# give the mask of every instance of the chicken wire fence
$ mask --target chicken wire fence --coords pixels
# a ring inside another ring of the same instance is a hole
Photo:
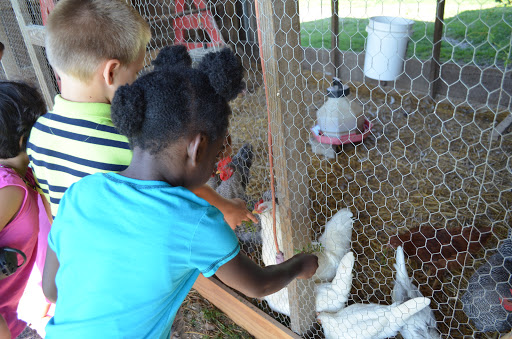
[[[301,251],[320,253],[322,276],[316,276],[317,282],[301,282],[265,300],[249,300],[306,338],[375,338],[401,335],[406,338],[419,337],[411,331],[417,326],[426,337],[460,338],[465,337],[492,338],[511,330],[510,244],[508,238],[512,205],[512,138],[509,128],[494,129],[510,117],[512,87],[511,56],[512,10],[492,1],[439,2],[415,1],[339,1],[338,25],[332,25],[332,10],[338,1],[292,0],[267,1],[241,0],[208,1],[134,0],[130,2],[151,25],[153,35],[146,56],[148,66],[163,46],[186,43],[194,59],[227,44],[240,56],[246,71],[246,93],[234,101],[230,129],[234,153],[232,167],[235,173],[227,181],[213,180],[219,192],[243,199],[259,213],[260,224],[247,223],[236,229],[245,253],[262,265],[275,263],[274,232],[286,259]],[[59,90],[46,58],[41,42],[34,42],[25,28],[42,25],[54,2],[30,0],[0,0],[1,36],[6,47],[0,77],[36,81],[52,96]],[[346,110],[331,114],[361,113],[352,142],[337,146],[319,141],[336,142],[347,130],[334,137],[317,128],[321,109],[330,100],[350,100]],[[367,64],[370,37],[379,21],[373,18],[408,19],[403,56],[398,49],[386,52],[392,42],[381,43],[396,32],[382,34],[371,66]],[[329,98],[325,95],[335,75],[351,89],[347,97]],[[271,177],[275,183],[277,232],[272,229]],[[398,71],[388,77],[386,73],[398,57]],[[406,318],[427,304],[431,304],[413,318]],[[269,157],[269,124],[273,147]],[[434,45],[441,47],[437,55],[432,53]],[[443,29],[434,29],[436,19]]]

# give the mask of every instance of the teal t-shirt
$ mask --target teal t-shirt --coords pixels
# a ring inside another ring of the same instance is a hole
[[[218,268],[238,254],[239,250],[238,240],[219,210],[183,187],[173,187],[162,181],[143,181],[129,178],[113,173],[98,173],[84,178],[71,186],[64,195],[49,236],[49,244],[56,254],[60,264],[56,277],[58,297],[54,316],[46,327],[47,338],[169,338],[171,325],[177,310],[191,288],[200,272],[207,277],[212,276]]]

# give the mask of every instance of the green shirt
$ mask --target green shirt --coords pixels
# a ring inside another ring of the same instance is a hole
[[[40,117],[32,129],[27,146],[27,152],[31,161],[31,165],[40,185],[51,205],[53,217],[57,214],[59,203],[64,193],[71,185],[87,175],[102,172],[118,172],[124,170],[130,163],[132,155],[127,138],[119,134],[111,121],[109,104],[99,103],[82,103],[67,101],[57,94],[53,111]]]

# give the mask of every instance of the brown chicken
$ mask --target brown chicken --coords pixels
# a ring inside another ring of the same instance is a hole
[[[430,225],[424,225],[411,229],[404,233],[391,237],[389,243],[392,247],[396,248],[401,245],[410,259],[415,260],[421,264],[423,263],[439,270],[449,269],[450,270],[461,268],[464,264],[467,254],[476,252],[483,247],[483,246],[492,235],[490,226],[479,229],[475,227],[456,227],[448,229],[437,229]]]

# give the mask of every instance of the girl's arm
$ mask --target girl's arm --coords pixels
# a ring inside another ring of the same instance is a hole
[[[278,291],[287,285],[295,278],[302,279],[309,279],[316,271],[318,267],[318,259],[316,255],[300,253],[294,256],[281,264],[269,266],[262,268],[242,253],[239,253],[236,257],[220,267],[216,272],[216,276],[227,285],[241,292],[250,297],[260,298]]]
[[[209,186],[205,184],[199,188],[193,190],[193,193],[209,202],[211,204],[219,209],[223,214],[226,221],[233,230],[236,226],[241,225],[243,221],[252,221],[256,223],[258,222],[257,218],[246,208],[245,202],[239,199],[226,199],[219,194]]]
[[[48,245],[47,250],[45,264],[43,273],[42,282],[43,291],[46,298],[54,304],[57,300],[57,288],[55,283],[55,279],[57,271],[60,265],[55,253]]]
[[[19,211],[23,202],[25,196],[25,192],[23,188],[16,186],[7,186],[0,189],[0,231],[15,218]]]

